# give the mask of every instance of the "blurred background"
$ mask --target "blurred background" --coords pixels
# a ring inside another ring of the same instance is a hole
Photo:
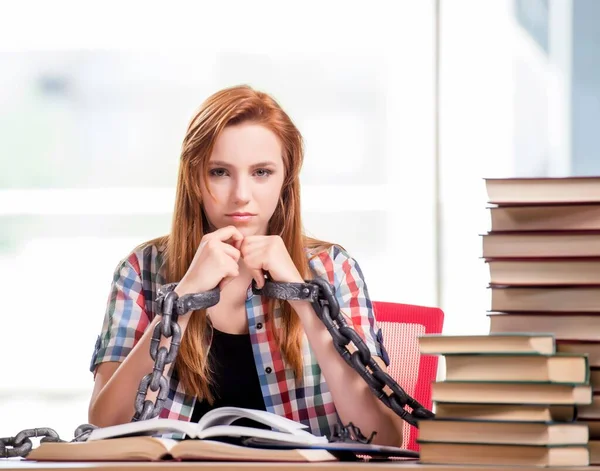
[[[445,333],[488,333],[488,270],[481,258],[481,234],[488,229],[484,177],[600,175],[600,0],[459,0],[317,1],[103,2],[1,1],[0,32],[0,284],[3,288],[1,310],[0,436],[12,436],[25,427],[50,426],[69,440],[78,424],[85,423],[93,379],[87,367],[101,326],[114,267],[136,244],[169,232],[180,146],[189,120],[204,98],[223,87],[245,83],[272,94],[296,122],[306,140],[306,163],[302,174],[304,223],[309,234],[343,244],[360,263],[373,299],[441,307],[446,312]]]

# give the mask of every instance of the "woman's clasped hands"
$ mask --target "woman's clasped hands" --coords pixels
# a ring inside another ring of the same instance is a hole
[[[245,236],[234,226],[227,226],[204,235],[191,263],[186,273],[179,284],[179,289],[185,292],[192,292],[196,293],[208,291],[218,286],[221,290],[236,277],[240,275],[240,269],[242,265],[246,267],[259,288],[263,288],[265,281],[265,272],[267,272],[272,280],[278,282],[304,282],[281,237],[277,235],[257,235]]]

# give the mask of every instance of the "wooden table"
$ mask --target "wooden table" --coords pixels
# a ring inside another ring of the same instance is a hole
[[[259,471],[298,471],[305,470],[316,471],[369,470],[395,469],[401,471],[457,471],[465,469],[471,471],[539,471],[543,469],[553,471],[590,471],[590,467],[555,467],[551,468],[502,466],[470,466],[438,465],[422,465],[415,461],[361,463],[357,462],[311,463],[276,463],[206,462],[96,462],[92,463],[64,462],[34,462],[12,459],[0,459],[0,471],[9,470],[19,471],[28,470],[36,470],[55,471],[59,470],[78,471],[164,471],[176,469],[181,469],[187,471],[232,471],[236,470]]]

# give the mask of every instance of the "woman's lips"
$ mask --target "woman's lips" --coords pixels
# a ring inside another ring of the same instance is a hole
[[[232,214],[228,214],[225,216],[234,220],[234,221],[243,222],[250,221],[255,215],[256,214],[248,213],[230,213]]]

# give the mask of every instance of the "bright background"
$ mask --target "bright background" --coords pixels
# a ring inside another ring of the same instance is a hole
[[[180,145],[189,119],[206,96],[223,87],[245,83],[273,94],[293,118],[307,141],[306,165],[302,173],[304,222],[308,233],[344,245],[361,264],[374,300],[441,306],[446,314],[445,333],[488,333],[487,267],[480,258],[481,234],[489,228],[483,177],[585,175],[600,174],[600,2],[593,0],[483,0],[293,1],[147,2],[134,1],[70,2],[1,1],[0,30],[0,284],[2,288],[0,344],[3,372],[0,376],[0,436],[14,435],[23,428],[49,426],[69,440],[78,424],[85,423],[93,379],[88,367],[96,337],[100,330],[113,269],[132,246],[169,231]]]

